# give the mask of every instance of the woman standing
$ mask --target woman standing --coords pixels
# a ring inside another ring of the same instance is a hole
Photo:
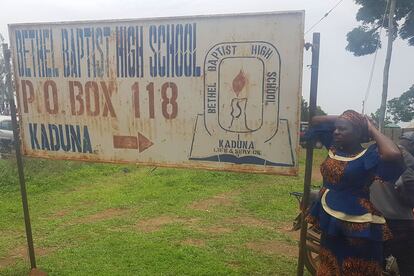
[[[390,233],[381,214],[375,209],[369,199],[369,186],[374,179],[393,180],[397,178],[401,172],[402,156],[397,146],[388,138],[382,134],[362,115],[352,110],[348,110],[339,116],[318,116],[313,118],[312,127],[308,136],[317,136],[329,151],[326,160],[322,163],[320,168],[323,179],[323,187],[320,192],[320,199],[311,209],[307,219],[309,223],[318,225],[322,232],[321,239],[320,262],[317,273],[319,276],[332,275],[345,276],[368,275],[372,276],[381,275],[383,258],[382,253],[382,242],[390,238]],[[360,144],[366,142],[372,138],[376,143],[365,149]]]

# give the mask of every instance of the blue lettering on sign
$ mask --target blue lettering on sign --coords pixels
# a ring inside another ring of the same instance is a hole
[[[161,25],[159,29],[158,36],[158,40],[160,43],[158,43],[158,52],[162,51],[161,50],[161,43],[166,43],[164,42],[166,41],[165,34],[165,26],[163,25]],[[164,77],[166,73],[165,70],[165,56],[158,58],[158,63],[159,75],[160,77]],[[162,64],[161,62],[162,60]]]
[[[65,127],[65,132],[63,130],[63,126],[61,125],[59,125],[59,131],[60,139],[61,143],[60,143],[62,150],[66,152],[70,151],[71,147],[70,140],[69,128],[67,127]],[[65,144],[65,140],[66,138],[66,142]],[[65,135],[63,134],[65,133]]]
[[[52,151],[58,151],[60,148],[60,144],[59,131],[58,126],[51,124],[49,124],[49,127],[50,147]]]
[[[109,27],[85,27],[83,28],[61,28],[61,34],[62,56],[63,61],[64,77],[73,77],[78,78],[82,77],[82,62],[86,62],[86,73],[88,78],[104,77],[106,71],[106,76],[109,77],[109,39],[111,32]]]
[[[50,152],[50,148],[48,139],[45,126],[42,123],[41,126],[41,140],[42,150],[49,150]]]
[[[62,125],[29,123],[29,133],[31,144],[31,148],[34,150],[57,151],[62,151],[69,152],[69,151],[81,153],[92,153],[93,151],[90,139],[89,131],[87,126],[84,126],[81,132],[81,126],[77,125]]]
[[[32,29],[28,30],[24,29],[15,31],[17,67],[17,72],[20,77],[40,77],[42,78],[59,77],[59,71],[55,64],[55,54],[53,40],[53,31],[50,29]]]
[[[192,46],[193,44],[192,33],[193,35],[192,29],[192,25],[190,24],[186,24],[185,26],[183,42],[184,44],[184,72],[185,76],[191,76],[193,57],[194,56],[189,53],[193,50]]]
[[[33,124],[29,123],[29,131],[31,139],[31,145],[32,149],[40,149],[39,144],[37,140],[37,124]]]
[[[175,49],[178,51],[179,49],[179,53],[176,54],[175,57],[175,65],[176,75],[180,77],[182,76],[182,71],[183,55],[184,51],[183,46],[183,28],[182,24],[177,24],[176,28],[175,45]]]
[[[150,63],[150,75],[153,77],[157,75],[157,65],[156,67],[158,56],[158,50],[157,53],[153,45],[157,43],[156,28],[156,26],[152,25],[151,25],[149,29],[150,43],[150,47],[153,53],[154,53],[152,57],[149,57]]]
[[[144,75],[143,31],[143,26],[117,26],[115,30],[116,36],[116,49],[117,71],[117,77],[125,78],[130,77],[143,77]]]
[[[197,65],[196,28],[196,23],[191,24],[183,24],[151,25],[149,28],[149,43],[151,54],[149,58],[150,76],[153,77],[179,77],[183,76],[190,77],[197,77],[201,75],[200,66]]]

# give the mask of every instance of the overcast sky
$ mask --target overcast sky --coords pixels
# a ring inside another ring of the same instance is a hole
[[[305,31],[339,1],[337,0],[197,0],[56,0],[1,0],[0,32],[8,40],[7,24],[14,23],[46,22],[59,21],[110,19],[209,14],[295,10],[305,10]],[[349,108],[361,111],[362,103],[367,87],[370,69],[374,56],[356,57],[345,50],[346,42],[346,33],[358,24],[354,18],[359,7],[351,0],[344,0],[326,19],[305,36],[305,42],[311,42],[313,32],[321,32],[321,45],[318,98],[318,104],[327,112],[331,114],[337,114],[344,110]],[[407,90],[414,84],[414,76],[412,68],[414,60],[414,47],[409,47],[405,41],[397,40],[394,45],[389,84],[389,99],[398,96]],[[367,103],[367,113],[373,112],[379,107],[382,87],[382,78],[385,55],[385,47],[379,51],[370,94]],[[306,65],[310,64],[311,53],[306,52],[304,58],[303,96],[308,100],[309,94],[310,70]],[[386,45],[385,35],[382,44]]]

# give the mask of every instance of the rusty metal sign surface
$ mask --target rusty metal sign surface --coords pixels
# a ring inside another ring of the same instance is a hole
[[[23,151],[26,156],[107,162],[131,162],[150,165],[283,174],[296,174],[303,46],[304,11],[287,12],[106,21],[18,24],[9,25],[22,140]]]

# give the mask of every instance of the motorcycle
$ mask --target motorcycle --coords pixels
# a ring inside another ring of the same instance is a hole
[[[317,268],[319,263],[320,242],[321,232],[317,226],[308,224],[308,227],[306,237],[305,254],[304,263],[306,268],[312,275],[316,275]],[[384,259],[384,264],[383,276],[399,276],[397,263],[395,258],[391,255]],[[300,211],[294,220],[293,223],[292,231],[297,231],[301,229],[302,221],[303,221],[302,212]],[[319,195],[319,190],[312,190],[310,193],[308,206],[306,206],[306,210],[318,199]],[[291,192],[290,195],[295,196],[299,204],[299,210],[301,210],[304,208],[302,200],[303,194],[302,192]]]

